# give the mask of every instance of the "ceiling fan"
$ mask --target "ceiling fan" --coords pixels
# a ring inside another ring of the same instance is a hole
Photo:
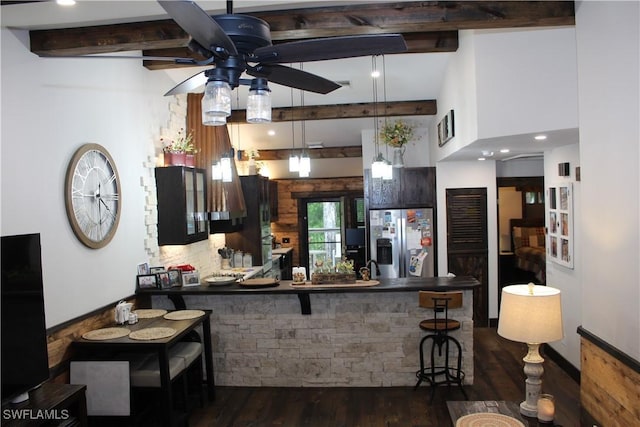
[[[233,0],[227,0],[227,14],[214,16],[210,16],[193,1],[185,1],[157,0],[175,22],[191,37],[188,48],[208,58],[197,65],[213,65],[212,68],[197,74],[182,82],[165,94],[170,95],[187,92],[206,83],[215,82],[227,83],[232,90],[240,85],[250,85],[252,90],[267,89],[267,81],[301,90],[324,94],[331,92],[341,87],[339,84],[314,74],[279,64],[288,63],[305,62],[404,52],[408,49],[401,34],[386,34],[346,36],[304,40],[272,45],[269,24],[261,19],[249,15],[233,14]],[[245,72],[256,79],[244,79],[240,76]]]

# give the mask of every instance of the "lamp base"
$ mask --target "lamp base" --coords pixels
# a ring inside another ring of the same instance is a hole
[[[527,378],[525,382],[526,400],[520,404],[520,411],[522,415],[533,418],[537,417],[537,403],[541,390],[542,381],[541,378],[544,371],[543,364],[544,360],[539,353],[539,344],[535,343],[528,343],[528,354],[523,358],[524,364],[524,372]]]

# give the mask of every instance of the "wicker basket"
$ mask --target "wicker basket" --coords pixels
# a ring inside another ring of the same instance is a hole
[[[312,273],[312,284],[356,284],[356,277],[355,273]]]

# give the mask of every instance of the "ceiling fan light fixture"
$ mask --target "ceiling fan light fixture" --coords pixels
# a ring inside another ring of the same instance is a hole
[[[271,122],[271,92],[268,86],[268,82],[266,78],[256,78],[251,81],[249,93],[247,101],[246,117],[247,123],[264,123]]]
[[[231,112],[231,87],[226,81],[218,80],[209,80],[206,85],[203,97],[201,102],[202,108],[202,121],[204,125],[213,126],[217,126],[226,124],[226,117],[230,116]]]

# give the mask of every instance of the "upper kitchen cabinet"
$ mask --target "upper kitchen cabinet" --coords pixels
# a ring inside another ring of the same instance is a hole
[[[436,193],[435,180],[436,172],[434,167],[419,167],[415,168],[393,168],[393,180],[371,179],[370,169],[365,170],[365,197],[368,202],[368,209],[391,209],[421,207],[432,207],[436,205]]]
[[[206,205],[206,170],[180,166],[171,166],[169,167],[160,167],[155,169],[158,205],[158,245],[176,245],[187,244],[208,239]]]

